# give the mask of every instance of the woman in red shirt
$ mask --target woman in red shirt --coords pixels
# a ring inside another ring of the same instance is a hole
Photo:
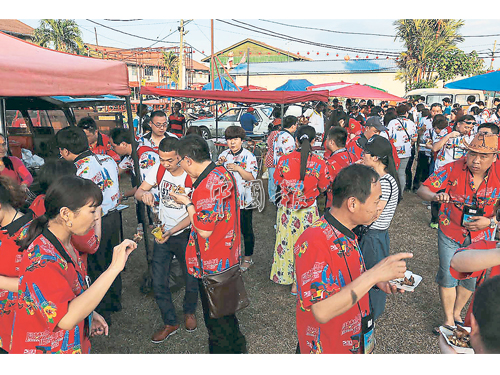
[[[332,181],[326,164],[323,158],[311,153],[311,141],[314,142],[316,134],[312,126],[306,125],[299,128],[296,133],[297,146],[296,150],[280,158],[274,173],[275,183],[281,187],[281,197],[278,208],[277,219],[277,231],[274,256],[270,279],[279,284],[292,285],[291,294],[296,295],[297,290],[294,278],[294,263],[293,248],[298,237],[319,218],[319,214],[316,202],[316,198],[321,192],[325,191]]]
[[[25,201],[25,195],[20,186],[7,177],[0,176],[0,353],[10,351],[12,324],[13,326],[15,306],[17,304],[18,278],[18,269],[20,258],[18,250],[19,246],[14,242],[26,234],[27,228],[33,217],[33,214],[30,210],[26,215],[19,211],[19,207],[23,205]]]
[[[7,141],[4,135],[0,134],[0,176],[5,176],[10,178],[19,184],[25,190],[31,185],[33,181],[33,177],[26,167],[20,159],[16,157],[7,155]]]
[[[135,242],[126,240],[114,248],[112,263],[108,268],[89,288],[87,280],[85,267],[71,242],[72,235],[85,235],[95,223],[98,213],[97,209],[102,203],[102,192],[96,184],[89,180],[74,176],[64,176],[53,182],[49,188],[45,200],[46,213],[32,222],[25,237],[19,242],[23,254],[19,269],[19,295],[13,331],[11,353],[89,353],[90,347],[89,336],[107,334],[108,328],[104,318],[93,311],[118,275],[123,269],[129,255],[137,246]]]

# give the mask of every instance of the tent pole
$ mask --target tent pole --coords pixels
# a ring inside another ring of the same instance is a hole
[[[0,99],[0,134],[4,135],[7,139],[7,133],[6,114],[6,110],[5,99]]]
[[[216,58],[217,59],[219,63],[222,67],[224,71],[228,76],[232,83],[237,87],[238,91],[241,91],[241,87],[240,89],[239,87],[232,78],[229,74],[229,73],[221,62],[219,58],[218,57],[217,55]]]
[[[281,127],[283,127],[284,110],[284,103],[281,103]]]
[[[144,203],[140,202],[135,202],[138,206],[138,216],[137,218],[139,225],[142,224],[147,264],[147,271],[144,276],[143,283],[141,286],[141,291],[145,294],[149,293],[152,288],[152,268],[150,252],[150,243],[149,234],[146,229],[148,228],[146,221],[147,216]],[[129,131],[132,139],[132,155],[134,170],[133,185],[138,186],[140,185],[140,173],[137,149],[137,144],[135,140],[135,134],[133,124],[130,96],[125,96],[129,127]],[[141,119],[140,117],[138,126],[141,126]],[[142,106],[142,94],[141,96],[141,108]]]
[[[216,143],[218,140],[218,101],[216,101],[215,107],[216,111],[215,109],[216,129]]]

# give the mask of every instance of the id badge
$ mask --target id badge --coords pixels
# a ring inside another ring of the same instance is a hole
[[[453,146],[453,159],[456,160],[460,159],[461,158],[466,154],[466,150],[460,147],[455,146],[454,148]]]
[[[463,212],[462,225],[466,224],[464,223],[469,223],[474,221],[469,218],[476,216],[483,216],[484,214],[484,209],[473,206],[464,205],[463,210]]]
[[[361,331],[363,347],[363,354],[371,354],[373,351],[375,346],[374,327],[374,323],[373,314],[371,313],[361,319],[361,325],[362,331]]]

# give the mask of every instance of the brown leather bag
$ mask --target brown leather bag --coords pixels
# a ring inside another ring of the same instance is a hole
[[[202,275],[202,283],[207,297],[210,317],[215,319],[234,314],[238,311],[248,306],[250,302],[245,288],[242,274],[239,262],[223,271],[211,274],[205,274],[202,265],[197,233],[194,230],[194,237],[198,262]],[[238,223],[240,219],[237,198],[237,190],[235,180],[229,171],[233,183],[235,200],[236,216],[234,231],[240,230]]]

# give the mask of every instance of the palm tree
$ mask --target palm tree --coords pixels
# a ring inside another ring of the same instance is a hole
[[[43,47],[51,48],[60,51],[79,54],[83,49],[82,33],[77,24],[74,20],[60,19],[55,20],[53,19],[42,19],[38,28],[34,32],[35,43]]]
[[[177,84],[178,84],[178,64],[179,58],[178,60],[178,55],[171,51],[167,52],[169,53],[163,53],[163,59],[167,73],[167,77]]]
[[[456,45],[465,39],[458,33],[460,28],[464,25],[464,20],[436,19],[400,19],[394,22],[396,29],[396,39],[399,38],[405,43],[406,50],[400,54],[397,64],[402,70],[397,77],[405,82],[407,87],[420,82],[426,81],[432,83],[435,79],[434,74],[433,58],[438,55],[457,49]]]

